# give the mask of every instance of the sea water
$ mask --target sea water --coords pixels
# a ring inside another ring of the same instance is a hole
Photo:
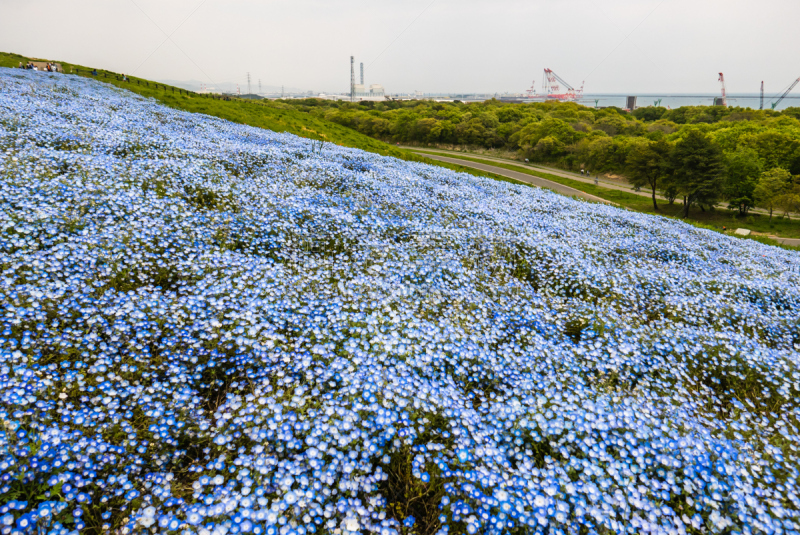
[[[708,106],[713,105],[714,99],[720,96],[719,94],[681,94],[677,93],[667,94],[640,94],[632,93],[627,95],[619,94],[586,94],[577,102],[592,107],[607,107],[614,106],[625,109],[627,96],[637,96],[637,107],[654,106],[660,100],[660,106],[673,109],[683,106]],[[727,97],[729,107],[737,107],[759,109],[760,105],[760,94],[741,94],[731,95]],[[800,107],[800,95],[790,95],[777,105],[776,110],[781,110],[790,107]],[[764,109],[772,109],[772,103],[779,99],[781,95],[764,95]]]

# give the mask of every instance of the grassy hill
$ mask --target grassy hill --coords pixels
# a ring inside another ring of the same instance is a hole
[[[311,139],[333,143],[341,146],[355,148],[408,161],[423,162],[478,176],[488,176],[505,182],[509,179],[488,173],[480,172],[463,166],[445,164],[428,159],[373,138],[349,128],[309,114],[282,103],[265,100],[259,101],[193,93],[184,89],[128,75],[128,81],[123,80],[122,73],[88,67],[59,60],[65,73],[94,79],[126,89],[143,96],[154,98],[163,104],[179,110],[205,114],[238,123],[279,132],[285,132]],[[0,52],[0,67],[17,68],[20,62],[57,60],[28,57],[12,53]],[[91,73],[96,69],[97,75]]]
[[[123,80],[122,74],[102,69],[96,69],[97,75],[92,74],[92,68],[59,60],[65,73],[98,80],[157,100],[161,103],[179,110],[206,114],[237,123],[266,129],[278,132],[286,132],[310,139],[328,142],[345,147],[355,148],[408,161],[425,163],[477,176],[487,176],[496,180],[511,182],[515,181],[499,175],[462,166],[433,160],[374,138],[309,112],[306,107],[297,107],[277,101],[245,99],[198,94],[184,89],[141,78],[128,76],[128,81]],[[627,196],[616,191],[611,195],[593,186],[569,180],[569,185],[618,203],[626,208],[636,211],[649,212],[649,205],[634,195]],[[48,61],[44,59],[28,57],[16,54],[0,52],[0,67],[14,67],[31,60]],[[776,222],[782,228],[769,230],[784,237],[796,237],[794,221]],[[714,221],[688,222],[701,227],[720,230]],[[563,183],[564,179],[537,172],[532,174]],[[757,237],[762,241],[771,245],[782,246],[773,240]]]
[[[140,78],[129,76],[127,81],[123,81],[122,74],[102,69],[96,69],[97,76],[91,74],[93,68],[61,61],[65,73],[88,77],[126,89],[141,95],[154,98],[168,106],[186,111],[203,113],[242,124],[264,128],[278,132],[287,132],[312,139],[325,141],[409,160],[416,159],[409,152],[359,133],[351,129],[310,115],[296,110],[284,104],[246,99],[234,99],[222,100],[217,96],[197,94],[187,90]],[[36,59],[10,53],[0,53],[0,67],[17,67],[19,63]]]
[[[311,535],[429,535],[571,533],[795,533],[800,515],[800,255],[652,216],[330,144],[309,153],[306,140],[185,112],[83,78],[0,68],[0,520],[2,535],[136,533]]]

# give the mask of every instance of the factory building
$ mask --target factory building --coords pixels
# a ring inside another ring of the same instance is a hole
[[[360,63],[360,84],[355,84],[355,67],[354,56],[351,56],[351,77],[350,96],[351,100],[384,100],[387,95],[383,86],[379,84],[371,84],[368,89],[364,81],[364,64]]]
[[[383,98],[385,95],[385,90],[383,86],[378,84],[371,84],[368,89],[364,84],[355,84],[353,87],[353,95],[356,99],[368,97],[378,97]]]

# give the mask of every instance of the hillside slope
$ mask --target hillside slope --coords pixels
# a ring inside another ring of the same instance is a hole
[[[800,346],[800,255],[753,242],[736,240],[678,222],[573,200],[552,193],[331,145],[311,154],[304,139],[176,110],[110,86],[78,78],[0,69],[0,322],[0,519],[20,531],[188,530],[193,533],[608,533],[789,532],[798,529],[798,353]]]
[[[504,177],[490,173],[480,172],[464,166],[440,163],[367,136],[356,131],[323,118],[315,117],[278,102],[235,99],[222,100],[219,96],[210,95],[202,96],[183,89],[136,77],[128,77],[130,81],[124,81],[121,74],[102,69],[96,69],[97,75],[92,75],[92,68],[60,61],[67,74],[93,79],[117,86],[146,97],[154,98],[163,104],[181,110],[210,115],[241,124],[262,128],[274,131],[291,133],[305,138],[363,150],[410,161],[423,162],[478,176],[488,176],[501,181],[508,181]],[[37,59],[14,54],[0,52],[0,67],[15,68],[19,63]],[[307,146],[312,151],[312,145],[310,140]]]
[[[234,99],[225,101],[217,100],[210,95],[201,95],[178,88],[136,77],[128,77],[130,81],[123,81],[120,74],[97,68],[97,76],[91,76],[91,68],[65,62],[60,62],[64,68],[64,72],[91,78],[127,89],[141,95],[154,98],[166,105],[186,111],[204,113],[242,124],[246,124],[279,132],[286,132],[310,138],[363,149],[372,152],[399,157],[407,156],[413,158],[409,153],[340,125],[310,115],[296,110],[287,105],[256,101]],[[24,63],[31,59],[17,54],[0,53],[0,67],[17,67],[20,62]]]

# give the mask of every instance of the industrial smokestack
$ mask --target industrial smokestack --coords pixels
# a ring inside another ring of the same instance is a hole
[[[355,96],[355,81],[354,60],[354,56],[351,56],[351,74],[350,95],[351,101],[353,101]]]
[[[363,63],[364,62],[360,63],[360,83],[363,87],[364,83],[364,65]]]

